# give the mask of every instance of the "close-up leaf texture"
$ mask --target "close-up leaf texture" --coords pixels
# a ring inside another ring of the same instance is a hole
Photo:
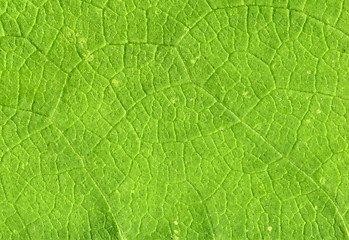
[[[48,240],[53,239],[117,239],[121,240],[194,239],[291,239],[349,239],[349,56],[349,0],[46,0],[0,0],[0,239]]]

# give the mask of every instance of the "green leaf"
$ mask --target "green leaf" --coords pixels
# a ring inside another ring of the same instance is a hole
[[[348,58],[349,42],[349,1],[339,0],[308,1],[304,0],[98,0],[2,0],[0,7],[0,239],[348,239],[349,233],[349,95]]]

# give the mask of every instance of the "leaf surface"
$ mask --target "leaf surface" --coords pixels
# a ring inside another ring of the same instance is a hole
[[[349,25],[349,1],[340,0],[308,1],[262,0],[258,1],[198,0],[73,0],[3,0],[0,6],[0,239],[348,239],[349,233],[349,113],[349,79],[348,75]]]

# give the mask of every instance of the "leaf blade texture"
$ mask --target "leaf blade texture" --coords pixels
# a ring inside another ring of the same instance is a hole
[[[349,239],[348,169],[349,103],[348,53],[349,45],[349,2],[344,0],[324,1],[262,1],[186,0],[108,1],[102,0],[78,1],[59,0],[45,1],[4,0],[0,4],[0,239]]]

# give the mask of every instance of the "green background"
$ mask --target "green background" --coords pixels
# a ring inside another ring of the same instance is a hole
[[[349,57],[349,0],[261,0],[257,1],[209,0],[28,0],[0,0],[0,239],[296,239],[348,239],[349,233],[349,112]]]

